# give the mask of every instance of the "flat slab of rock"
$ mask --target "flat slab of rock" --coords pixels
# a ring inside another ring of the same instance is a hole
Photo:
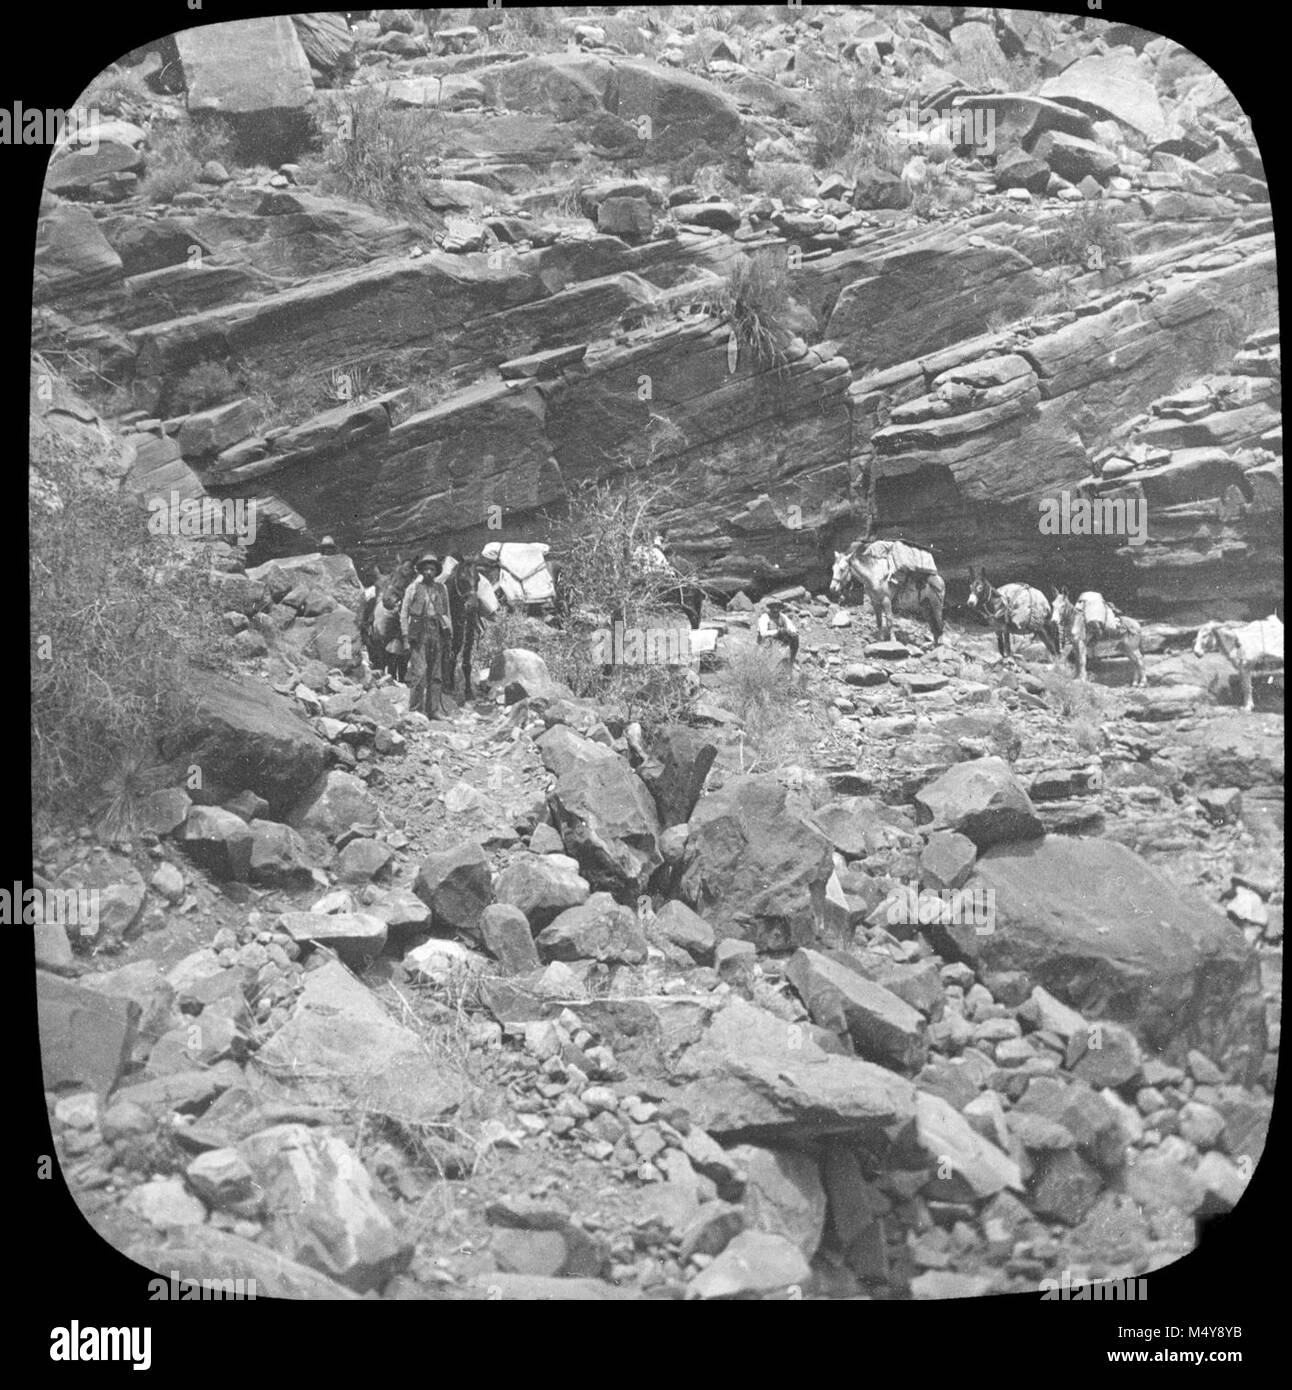
[[[416,1123],[433,1123],[462,1104],[467,1092],[463,1080],[429,1056],[420,1037],[391,1018],[377,998],[338,961],[310,972],[290,1018],[259,1051],[260,1060],[271,1067],[273,1075],[316,1103],[335,1104],[339,1095],[358,1100],[368,1107]]]
[[[719,1255],[688,1284],[686,1294],[688,1300],[760,1298],[782,1290],[801,1288],[810,1276],[810,1267],[798,1246],[783,1236],[755,1231],[746,1231],[735,1237]]]
[[[851,1036],[859,1056],[911,1073],[924,1065],[928,1055],[925,1018],[914,1008],[884,987],[869,980],[857,970],[819,951],[804,949],[797,951],[785,967],[785,975],[802,998],[814,1023],[837,1033]]]
[[[387,941],[388,927],[386,921],[376,915],[364,913],[336,913],[290,912],[281,915],[278,920],[279,928],[301,944],[313,942],[331,949],[347,964],[358,967],[369,961],[383,949]]]
[[[132,999],[106,995],[39,970],[37,974],[38,1025],[41,1045],[41,1060],[45,1091],[89,1088],[105,1099],[129,1065],[141,1014],[140,1005]]]
[[[869,1062],[824,1051],[803,1025],[791,1025],[737,998],[719,1011],[701,1037],[675,1066],[674,1077],[683,1082],[677,1099],[689,1109],[693,1122],[715,1136],[738,1132],[767,1139],[850,1133],[873,1133],[914,1117],[915,1093],[913,1086],[893,1072]]]

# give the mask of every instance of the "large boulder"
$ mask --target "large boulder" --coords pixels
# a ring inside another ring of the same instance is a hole
[[[989,849],[978,858],[974,885],[991,893],[992,929],[984,933],[971,925],[943,928],[959,952],[982,971],[1020,971],[1086,1017],[1123,1023],[1149,1048],[1182,1062],[1190,1049],[1198,1048],[1237,1075],[1255,1078],[1265,1051],[1266,1035],[1257,956],[1238,929],[1194,894],[1182,890],[1125,846],[1112,840],[1053,837]]]
[[[660,825],[655,805],[644,783],[618,754],[602,744],[578,735],[566,725],[554,725],[537,742],[546,767],[556,775],[556,784],[549,795],[549,804],[567,850],[576,860],[592,888],[640,894],[663,858],[659,843]]]
[[[803,817],[807,807],[800,807],[772,775],[734,777],[719,791],[703,798],[691,817],[680,888],[682,898],[712,925],[718,937],[734,937],[752,942],[761,949],[781,950],[814,943],[824,918],[825,890],[833,868],[830,842]]]
[[[314,91],[309,62],[289,15],[277,15],[183,29],[175,35],[187,90],[187,105],[191,116],[220,116],[230,121],[248,151],[274,160],[288,159],[301,149],[308,135]]]
[[[1113,53],[1090,54],[1073,63],[1061,73],[1043,83],[1037,95],[1074,107],[1099,119],[1111,118],[1153,144],[1168,137],[1168,124],[1151,77],[1140,58],[1124,49]]]
[[[312,71],[322,80],[320,85],[341,85],[356,66],[355,39],[344,14],[339,13],[292,14],[291,19]]]
[[[668,728],[652,745],[649,758],[637,771],[651,792],[658,810],[661,829],[688,821],[700,797],[705,780],[717,754],[716,745],[696,732],[680,726]]]
[[[1031,839],[1044,834],[1044,827],[1025,790],[1007,763],[999,757],[986,757],[954,765],[915,795],[917,814],[921,823],[930,823],[936,828],[960,832],[981,848],[1008,841]]]
[[[252,790],[265,798],[275,816],[287,812],[322,774],[328,747],[308,726],[291,703],[256,679],[206,674],[197,696],[196,708],[178,733],[164,742],[163,754],[186,767],[196,766],[201,773],[203,789],[219,800],[242,790]]]

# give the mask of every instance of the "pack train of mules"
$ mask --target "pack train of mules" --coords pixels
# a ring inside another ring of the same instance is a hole
[[[1147,685],[1141,624],[1096,591],[1083,591],[1073,600],[1065,588],[1055,588],[1050,599],[1038,588],[1018,582],[994,586],[982,567],[970,565],[968,607],[993,627],[1001,660],[1013,662],[1013,638],[1037,637],[1057,664],[1074,657],[1078,681],[1089,681],[1088,660],[1119,655],[1130,661],[1133,688]],[[894,608],[923,613],[937,647],[944,632],[945,583],[930,552],[900,540],[856,541],[846,552],[835,552],[829,592],[845,604],[860,590],[871,605],[880,641],[892,640]],[[1224,656],[1239,675],[1244,711],[1254,710],[1253,677],[1281,674],[1284,666],[1283,622],[1274,614],[1255,623],[1208,621],[1198,631],[1193,654],[1199,658],[1212,651]]]

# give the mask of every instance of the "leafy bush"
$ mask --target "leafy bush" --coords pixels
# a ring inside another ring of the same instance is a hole
[[[66,821],[69,811],[116,801],[116,826],[126,825],[136,770],[157,761],[156,742],[182,725],[194,708],[192,668],[219,670],[230,666],[229,640],[220,629],[220,609],[203,549],[148,532],[148,515],[137,497],[92,484],[88,478],[89,450],[50,432],[34,442],[33,467],[41,498],[30,505],[31,748],[34,804],[38,818]]]

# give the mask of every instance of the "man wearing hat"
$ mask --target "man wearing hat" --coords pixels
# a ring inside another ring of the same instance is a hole
[[[441,701],[443,672],[442,655],[450,630],[448,596],[444,585],[437,581],[443,564],[437,555],[427,552],[415,563],[418,577],[405,591],[400,611],[401,627],[409,648],[408,679],[410,686],[410,710],[425,712],[430,718],[446,717]]]
[[[760,646],[772,640],[784,646],[789,654],[789,662],[792,667],[796,658],[799,645],[799,637],[796,627],[785,612],[783,602],[771,599],[757,621],[757,641]]]
[[[324,535],[320,542],[320,554],[328,556],[337,554],[337,545],[334,539],[331,535]]]

